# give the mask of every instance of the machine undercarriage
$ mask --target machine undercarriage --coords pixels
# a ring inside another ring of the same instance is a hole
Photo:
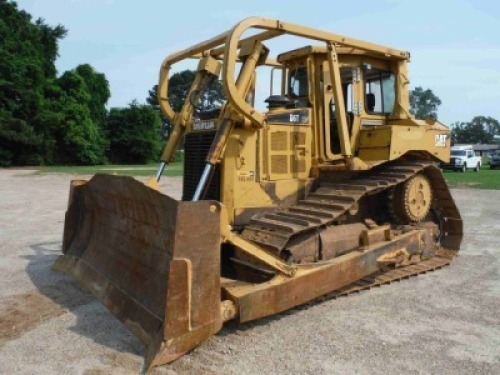
[[[362,254],[374,244],[398,243],[403,234],[419,232],[420,249],[410,253],[405,246],[399,246],[379,257],[368,261],[376,264],[376,270],[353,282],[331,290],[328,295],[336,296],[346,294],[437,269],[449,264],[458,251],[462,236],[462,221],[440,170],[429,160],[416,161],[398,160],[346,179],[331,181],[327,178],[305,199],[294,205],[255,216],[248,225],[240,229],[241,236],[257,244],[289,264],[299,267],[312,267],[334,260],[341,262],[348,255]],[[230,261],[232,265],[223,267],[223,276],[250,283],[271,281],[279,272],[241,251],[226,248],[222,255],[223,263]]]

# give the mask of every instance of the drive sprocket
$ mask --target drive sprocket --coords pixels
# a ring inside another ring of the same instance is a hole
[[[419,222],[425,219],[429,213],[431,208],[433,198],[431,185],[429,180],[424,174],[420,173],[400,184],[395,186],[390,196],[390,208],[392,216],[401,224],[406,224]]]

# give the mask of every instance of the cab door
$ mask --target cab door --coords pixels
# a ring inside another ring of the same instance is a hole
[[[344,158],[341,154],[339,127],[337,123],[336,116],[337,106],[335,102],[331,88],[330,74],[327,62],[324,62],[322,71],[324,84],[322,89],[323,93],[324,143],[324,152],[327,160],[338,160]],[[340,70],[342,90],[344,99],[347,123],[351,145],[355,144],[356,137],[358,133],[360,120],[360,110],[361,104],[359,99],[361,90],[360,71],[359,67],[347,66],[341,66]]]
[[[272,181],[292,179],[307,179],[310,175],[311,163],[312,125],[314,120],[312,117],[313,111],[310,107],[311,99],[311,86],[311,58],[296,61],[289,66],[288,79],[287,85],[288,89],[287,95],[293,104],[293,108],[283,108],[270,110],[267,116],[269,127],[265,131],[264,149],[266,154],[265,159],[267,163],[267,178]]]

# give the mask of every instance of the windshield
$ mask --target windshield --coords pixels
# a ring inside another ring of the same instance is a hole
[[[451,156],[466,156],[466,151],[464,150],[452,150],[451,152]]]

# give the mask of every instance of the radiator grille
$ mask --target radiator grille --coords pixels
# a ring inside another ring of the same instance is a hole
[[[189,133],[185,136],[184,151],[184,167],[183,190],[182,200],[187,201],[191,200],[193,196],[205,166],[205,160],[210,148],[212,142],[215,136],[215,131],[205,131],[203,132],[195,132]],[[217,167],[204,200],[220,200],[220,169]]]
[[[272,155],[271,158],[271,172],[277,174],[284,174],[288,173],[288,166],[287,155]]]
[[[293,155],[291,155],[290,158],[290,162],[291,172],[294,173],[304,173],[306,170],[306,163],[305,159],[298,159]]]
[[[287,132],[283,131],[278,131],[276,132],[272,132],[271,135],[271,151],[287,151]]]
[[[293,132],[291,133],[290,134],[290,149],[292,149],[296,146],[305,145],[306,141],[306,136],[305,132]]]

